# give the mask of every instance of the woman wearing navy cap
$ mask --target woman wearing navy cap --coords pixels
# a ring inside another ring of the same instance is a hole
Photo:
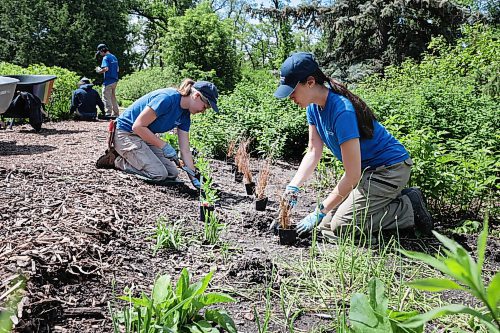
[[[357,235],[362,233],[369,235],[383,230],[411,228],[415,226],[424,233],[429,233],[433,226],[432,218],[426,209],[421,192],[418,188],[403,189],[409,180],[411,169],[413,163],[403,145],[396,139],[377,121],[375,116],[366,103],[339,83],[327,77],[321,70],[311,53],[295,53],[282,64],[280,71],[281,81],[274,95],[278,98],[289,98],[300,107],[305,108],[309,125],[309,140],[308,149],[295,175],[283,193],[283,198],[288,201],[291,207],[296,205],[300,187],[313,173],[322,156],[323,146],[325,144],[343,164],[345,173],[329,195],[319,203],[315,210],[299,222],[296,229],[300,235],[309,232],[318,224],[325,238],[337,239],[339,229],[349,226],[353,227]]]
[[[124,171],[140,175],[157,182],[171,181],[175,182],[179,172],[176,166],[177,154],[173,147],[159,138],[155,133],[162,133],[177,128],[178,141],[182,159],[188,170],[195,170],[189,142],[190,116],[196,114],[201,113],[210,108],[218,112],[217,104],[218,92],[216,86],[212,83],[204,81],[197,82],[186,78],[178,89],[168,88],[156,90],[141,97],[123,112],[117,119],[117,125],[114,140],[114,146],[118,154],[114,162],[115,167]],[[197,188],[201,187],[199,180],[190,175],[192,183]]]

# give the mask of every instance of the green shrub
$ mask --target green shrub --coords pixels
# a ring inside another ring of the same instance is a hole
[[[190,134],[194,141],[198,141],[210,154],[220,157],[224,156],[229,141],[241,136],[253,137],[252,148],[259,153],[272,152],[274,157],[293,156],[301,155],[304,149],[299,147],[305,147],[307,140],[307,125],[305,111],[295,106],[288,100],[279,100],[272,95],[278,84],[278,79],[266,71],[256,71],[237,84],[233,92],[229,95],[224,95],[219,98],[219,114],[209,111],[203,114],[193,117],[192,130]]]
[[[420,186],[432,200],[434,213],[449,214],[448,208],[465,211],[475,214],[479,213],[485,206],[489,206],[499,189],[499,169],[500,131],[498,126],[500,122],[498,84],[495,68],[500,67],[500,42],[497,37],[499,32],[489,28],[478,26],[464,30],[464,38],[454,46],[446,45],[440,37],[432,41],[429,52],[420,64],[409,61],[398,67],[390,67],[386,69],[384,78],[371,77],[357,87],[356,92],[368,103],[391,133],[397,137],[409,151],[415,163],[410,184]]]
[[[58,77],[54,82],[52,94],[49,103],[45,106],[45,110],[49,113],[50,120],[61,120],[70,118],[70,112],[69,114],[72,93],[77,87],[76,85],[80,78],[77,74],[68,70],[58,67],[49,67],[42,65],[32,65],[26,68],[4,62],[0,62],[0,75],[20,75],[24,74],[41,75],[54,75]]]
[[[117,97],[123,106],[127,106],[129,105],[139,98],[148,93],[155,90],[168,87],[178,86],[182,79],[175,76],[170,68],[153,67],[135,72],[120,79],[116,91]]]

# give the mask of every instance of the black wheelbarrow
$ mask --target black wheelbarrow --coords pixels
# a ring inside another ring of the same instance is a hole
[[[29,118],[29,123],[36,131],[40,131],[44,117],[47,115],[44,110],[44,105],[48,103],[53,88],[54,80],[58,77],[51,75],[7,75],[3,77],[18,80],[14,96],[3,116],[10,118]],[[15,120],[12,120],[9,126],[11,128]]]

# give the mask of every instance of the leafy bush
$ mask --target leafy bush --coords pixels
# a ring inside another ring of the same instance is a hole
[[[225,156],[228,143],[238,137],[244,136],[254,138],[251,147],[261,153],[272,152],[273,157],[294,156],[301,156],[303,149],[298,147],[305,147],[307,140],[307,125],[305,111],[293,105],[290,101],[277,99],[273,95],[278,83],[277,78],[267,71],[255,71],[237,84],[233,92],[229,95],[224,95],[219,98],[219,114],[210,111],[192,118],[193,122],[190,135],[194,141],[198,141],[210,154],[220,157]]]
[[[117,313],[112,311],[113,324],[115,333],[122,332],[118,327],[121,323],[127,332],[146,333],[156,331],[160,328],[162,332],[176,332],[180,333],[197,332],[203,333],[220,332],[216,327],[220,327],[230,333],[237,333],[234,322],[225,311],[213,308],[215,304],[236,301],[231,297],[225,294],[213,292],[207,293],[206,290],[213,274],[213,270],[201,280],[195,283],[191,283],[188,271],[184,268],[174,289],[170,275],[162,275],[156,280],[150,298],[143,293],[140,298],[132,297],[130,289],[128,295],[120,296],[119,299],[129,302],[129,306]],[[201,314],[201,310],[209,306],[211,307]]]
[[[500,42],[497,37],[499,32],[489,28],[478,26],[464,31],[464,38],[454,46],[446,45],[441,38],[434,39],[430,46],[430,51],[419,65],[409,60],[400,67],[388,67],[384,78],[372,77],[357,87],[356,91],[373,109],[387,128],[402,142],[409,151],[415,163],[410,184],[420,186],[428,196],[434,199],[433,211],[443,214],[450,214],[445,208],[459,209],[474,214],[480,213],[485,206],[492,206],[491,202],[499,189],[499,170],[500,130],[497,124],[500,122],[498,84],[498,80],[495,69],[500,66]]]
[[[121,79],[120,80],[116,91],[117,97],[122,103],[122,105],[129,104],[137,99],[150,92],[158,89],[177,86],[182,79],[177,77],[170,68],[151,67],[147,69],[141,70],[126,76]]]
[[[478,319],[480,323],[484,325],[490,333],[496,333],[500,331],[500,271],[496,273],[487,287],[485,285],[482,275],[488,232],[487,217],[484,223],[484,228],[478,239],[477,254],[477,263],[463,247],[456,242],[434,231],[434,234],[446,248],[444,252],[446,256],[434,257],[423,253],[400,250],[403,254],[413,259],[419,260],[438,270],[450,278],[428,278],[413,281],[407,284],[414,288],[431,292],[439,292],[447,290],[461,290],[470,294],[482,303],[485,310],[476,310],[463,305],[453,304],[434,309],[424,314],[418,315],[407,320],[402,326],[410,328],[417,328],[429,321],[446,315],[463,313],[468,314]]]
[[[69,114],[72,92],[78,87],[76,85],[80,78],[77,74],[68,70],[58,67],[49,67],[42,65],[32,65],[26,68],[4,62],[0,62],[0,75],[22,75],[26,74],[39,75],[54,75],[58,77],[54,82],[52,94],[49,103],[45,106],[45,110],[49,113],[49,117],[53,120],[61,120],[70,118],[70,112]]]

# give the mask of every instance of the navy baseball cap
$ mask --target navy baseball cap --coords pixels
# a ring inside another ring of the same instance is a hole
[[[299,82],[305,79],[320,67],[314,58],[313,54],[304,52],[299,52],[293,54],[284,61],[280,69],[280,84],[274,94],[275,97],[280,98],[285,98],[291,95]]]
[[[99,55],[100,52],[103,51],[108,50],[108,47],[104,44],[99,44],[97,47],[96,56]]]
[[[205,81],[197,81],[193,86],[193,88],[200,92],[209,102],[211,107],[215,112],[219,112],[217,105],[218,91],[216,87],[213,83]]]

